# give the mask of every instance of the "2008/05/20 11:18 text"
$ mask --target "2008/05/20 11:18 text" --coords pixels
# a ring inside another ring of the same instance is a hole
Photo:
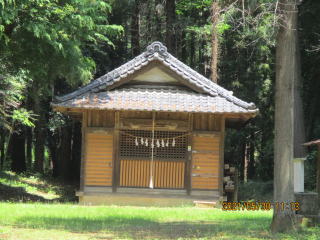
[[[260,210],[264,211],[265,210],[267,211],[271,209],[271,203],[269,202],[242,202],[244,203],[236,202],[225,202],[224,201],[222,210],[226,211],[230,211],[251,210]],[[299,203],[297,202],[293,203],[295,202],[287,203],[287,204],[283,202],[279,203],[277,202],[275,205],[276,209],[279,210],[290,210],[288,209],[295,210],[299,210]]]

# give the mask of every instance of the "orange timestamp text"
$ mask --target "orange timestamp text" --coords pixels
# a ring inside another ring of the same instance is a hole
[[[223,206],[222,210],[225,211],[237,211],[244,210],[253,211],[258,210],[267,211],[271,209],[271,203],[269,202],[241,202],[243,203],[237,202],[223,202]]]
[[[265,210],[267,211],[271,209],[271,203],[269,202],[241,202],[243,203],[237,202],[225,202],[224,201],[222,210],[225,211],[234,211],[247,210],[249,211],[260,210],[264,211]],[[294,210],[298,211],[300,207],[299,202],[292,202],[288,203],[280,202],[276,202],[275,205],[276,210]]]

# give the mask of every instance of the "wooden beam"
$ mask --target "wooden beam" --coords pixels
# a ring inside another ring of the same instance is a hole
[[[80,178],[80,192],[82,192],[84,191],[85,179],[86,159],[86,152],[87,146],[86,142],[87,142],[86,138],[87,138],[86,134],[87,122],[87,112],[86,110],[83,114],[82,125],[82,137],[81,154],[81,161]]]
[[[82,113],[86,110],[83,109],[77,108],[67,108],[66,111],[71,113],[72,112]]]
[[[193,162],[192,158],[193,142],[193,138],[192,134],[189,134],[187,139],[186,154],[187,161],[186,162],[186,181],[187,195],[191,195],[192,179],[192,175],[191,177],[192,172],[192,168]],[[192,133],[193,129],[193,114],[191,113],[189,113],[188,129],[188,133]]]
[[[221,136],[221,132],[219,131],[193,131],[192,134],[194,137],[198,137],[213,138],[219,138]]]
[[[219,177],[218,184],[220,199],[223,198],[223,185],[224,167],[224,154],[225,136],[225,117],[223,114],[221,117],[221,133],[220,138],[219,155]]]
[[[120,142],[119,135],[118,129],[119,130],[119,111],[115,112],[115,126],[113,148],[113,165],[112,174],[113,178],[112,185],[113,190],[112,188],[113,193],[115,193],[119,184],[120,167],[119,154],[119,146]]]
[[[155,121],[155,130],[159,130],[178,131],[188,131],[188,121],[175,120],[157,119]],[[120,118],[119,121],[119,128],[122,129],[128,129],[147,130],[152,130],[152,119],[134,119]]]
[[[114,130],[114,128],[100,127],[87,127],[87,133],[102,134],[113,134]]]

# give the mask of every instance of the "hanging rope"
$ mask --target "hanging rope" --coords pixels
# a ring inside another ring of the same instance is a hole
[[[152,142],[151,147],[152,151],[151,158],[151,176],[150,181],[149,188],[153,188],[153,157],[154,153],[153,155],[154,151],[154,124],[155,120],[153,115],[153,120],[152,135]]]
[[[153,138],[149,138],[138,136],[137,136],[123,132],[124,131],[115,130],[115,132],[118,132],[125,135],[130,136],[134,138],[141,139],[143,139],[151,141]],[[177,136],[176,136],[168,138],[159,138],[165,140],[181,138],[191,134],[192,133],[188,133],[183,135]],[[154,138],[154,129],[153,131],[153,136]]]

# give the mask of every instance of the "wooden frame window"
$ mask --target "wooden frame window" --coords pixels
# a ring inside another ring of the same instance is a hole
[[[150,159],[152,154],[151,147],[152,131],[148,130],[122,130],[123,133],[120,132],[120,157],[123,159],[127,159],[146,158]],[[173,131],[155,131],[154,136],[155,141],[154,154],[154,159],[164,160],[173,159],[185,159],[186,153],[187,136],[179,137],[186,134],[185,132]],[[148,137],[148,146],[146,146],[145,141]],[[136,137],[138,137],[138,147],[136,144]],[[157,146],[157,141],[159,139],[160,147]],[[144,144],[141,144],[141,138],[143,138]],[[174,147],[172,143],[175,137],[175,142]],[[162,139],[163,139],[165,146],[162,146]],[[167,147],[167,140],[169,141]]]

